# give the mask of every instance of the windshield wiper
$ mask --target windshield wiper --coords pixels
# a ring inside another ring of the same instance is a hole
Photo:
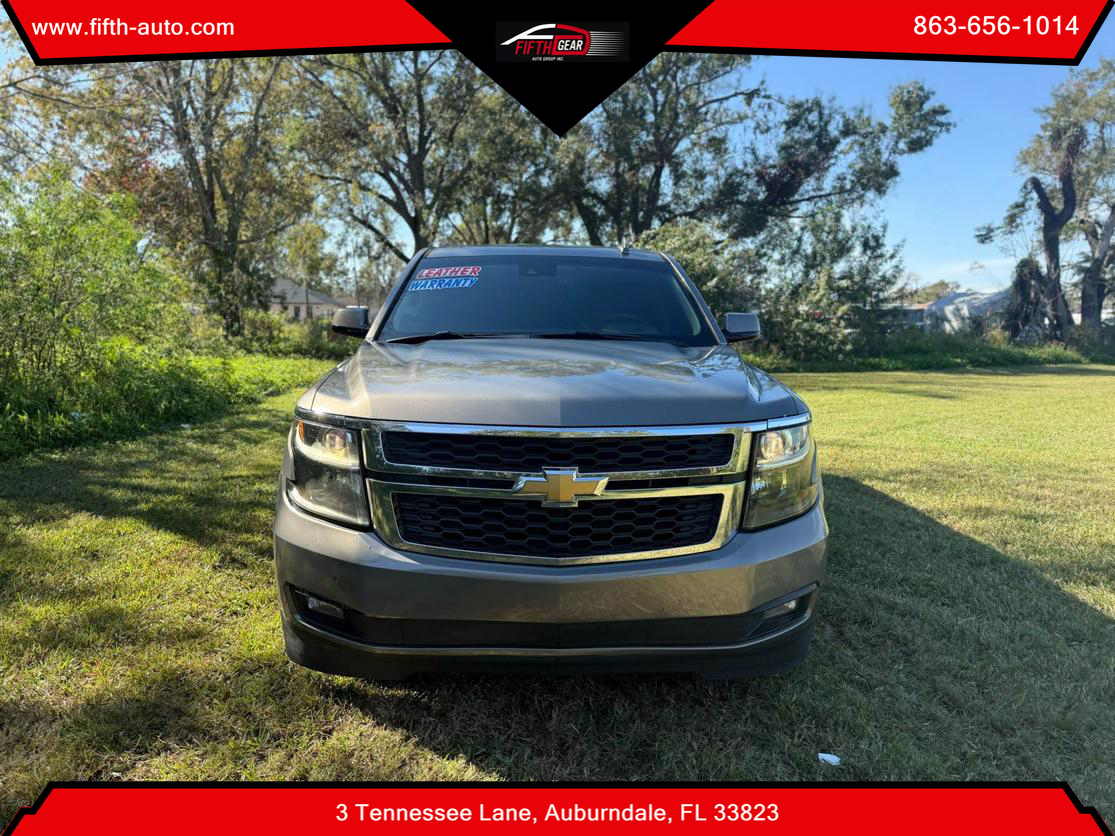
[[[441,331],[424,334],[420,334],[397,337],[386,340],[387,343],[412,344],[435,340],[474,339],[523,337],[528,335],[500,332],[468,332]]]

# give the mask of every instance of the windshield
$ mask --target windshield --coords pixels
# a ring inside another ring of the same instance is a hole
[[[509,254],[496,256],[468,256],[424,259],[401,291],[377,338],[382,341],[435,335],[460,337],[469,335],[585,338],[621,338],[666,341],[687,345],[711,345],[718,342],[690,296],[667,262],[660,260],[555,255],[535,256]]]

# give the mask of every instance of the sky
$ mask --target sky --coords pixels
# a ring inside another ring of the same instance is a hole
[[[1041,123],[1036,109],[1049,103],[1051,91],[1068,77],[1069,67],[823,58],[774,57],[757,59],[754,69],[764,74],[771,89],[777,93],[802,95],[829,94],[848,105],[867,104],[879,118],[887,113],[887,96],[892,85],[910,80],[922,80],[951,111],[956,127],[925,152],[901,160],[901,179],[881,203],[892,243],[904,242],[905,268],[921,277],[922,285],[944,279],[978,291],[1008,287],[1014,259],[1005,256],[995,245],[979,245],[973,231],[980,225],[1001,219],[1007,206],[1017,197],[1024,178],[1015,169],[1017,153],[1028,144]],[[1095,39],[1081,66],[1096,66],[1100,57],[1115,57],[1115,24],[1109,21]],[[971,270],[974,262],[984,269]]]
[[[999,220],[1010,203],[1017,197],[1023,178],[1015,168],[1017,154],[1030,140],[1041,124],[1036,109],[1048,103],[1053,89],[1067,78],[1070,68],[1022,65],[825,58],[765,57],[757,59],[753,69],[764,76],[773,92],[785,95],[830,95],[847,105],[866,104],[879,118],[886,117],[888,92],[893,85],[910,80],[922,80],[951,111],[956,127],[925,152],[901,161],[902,177],[880,206],[888,223],[891,243],[903,243],[906,269],[920,277],[922,285],[944,279],[975,290],[992,290],[1008,286],[1013,261],[993,245],[978,245],[973,235],[979,225]],[[1101,57],[1115,57],[1115,23],[1109,21],[1096,38],[1081,66],[1094,66]],[[0,63],[11,56],[0,45]],[[0,18],[0,26],[10,25],[6,19]]]

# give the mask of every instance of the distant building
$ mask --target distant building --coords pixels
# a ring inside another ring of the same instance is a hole
[[[293,320],[318,319],[331,319],[335,311],[346,306],[346,303],[326,294],[313,290],[306,291],[302,285],[288,279],[277,279],[272,286],[270,294],[270,312],[284,315]]]

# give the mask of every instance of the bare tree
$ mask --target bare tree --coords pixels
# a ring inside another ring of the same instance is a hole
[[[564,192],[592,244],[615,243],[631,235],[638,236],[659,224],[680,217],[695,204],[726,153],[726,129],[746,119],[746,107],[739,106],[758,95],[762,85],[745,86],[739,72],[750,63],[746,57],[720,55],[704,56],[680,53],[663,53],[614,93],[561,143],[557,165],[563,173]]]
[[[338,187],[336,194],[346,216],[372,235],[382,248],[406,262],[411,252],[434,242],[455,206],[471,167],[470,149],[459,144],[477,92],[484,83],[476,67],[453,50],[435,52],[385,53],[310,57],[299,62],[302,74],[309,82],[302,105],[312,127],[304,151],[313,175]],[[397,240],[396,225],[401,224],[412,238],[409,244]]]

